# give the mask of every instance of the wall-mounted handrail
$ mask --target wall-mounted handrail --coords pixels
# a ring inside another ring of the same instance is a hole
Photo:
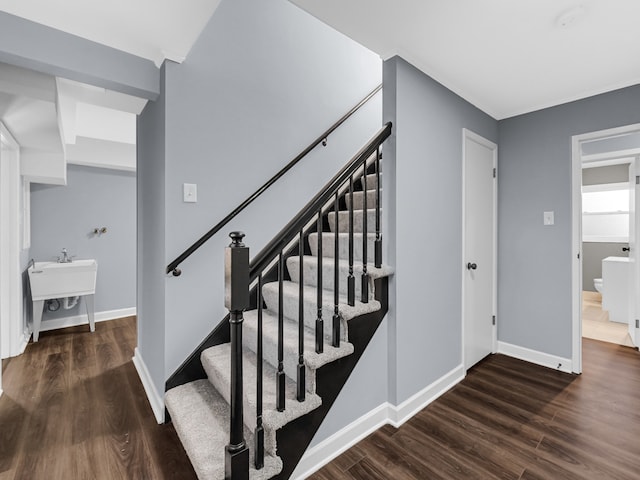
[[[182,272],[177,267],[212,237],[217,233],[228,223],[284,175],[317,146],[320,144],[326,145],[328,137],[348,119],[374,96],[382,89],[382,84],[380,84],[343,116],[286,165],[270,179],[212,228],[202,236],[167,266],[166,271],[167,274],[171,273],[175,276],[179,276]]]
[[[307,203],[299,212],[250,262],[250,282],[254,281],[257,277],[287,245],[295,233],[304,228],[307,223],[318,213],[329,200],[336,195],[340,188],[358,169],[362,167],[370,156],[379,151],[379,146],[391,135],[392,123],[388,121],[375,135],[319,192],[316,196]]]

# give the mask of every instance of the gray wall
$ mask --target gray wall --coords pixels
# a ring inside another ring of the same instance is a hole
[[[136,195],[136,178],[135,173],[72,165],[68,165],[67,186],[56,186],[31,184],[31,244],[30,255],[37,261],[54,260],[63,247],[78,258],[95,258],[99,264],[95,299],[95,311],[99,312],[136,307],[136,213],[135,209]],[[45,323],[48,319],[82,314],[87,312],[79,305],[69,310],[60,309],[56,312],[45,312],[43,319]],[[92,233],[93,228],[106,226],[109,232],[99,236]]]
[[[153,62],[43,25],[0,11],[0,61],[52,75],[70,79],[149,99],[156,99],[159,89],[159,71]]]
[[[499,340],[512,344],[567,358],[572,356],[571,320],[571,264],[574,253],[571,247],[571,136],[640,122],[640,85],[624,89],[504,120],[499,122],[499,166],[498,170],[499,200],[498,297]],[[543,211],[555,211],[555,226],[543,226]]]
[[[144,283],[145,295],[139,303],[139,340],[146,364],[157,341],[159,322],[164,322],[164,374],[160,377],[151,372],[158,391],[160,386],[226,314],[223,303],[223,249],[229,243],[228,232],[242,229],[254,255],[381,126],[381,99],[380,95],[332,135],[326,148],[317,149],[279,183],[181,266],[183,273],[180,278],[164,277],[160,286],[157,269],[165,266],[372,90],[381,80],[381,61],[376,55],[341,35],[285,0],[223,0],[185,61],[180,65],[165,61],[162,105],[149,106],[140,118],[140,153],[148,157],[139,168],[140,176],[154,168],[164,168],[163,197],[150,186],[143,190],[164,203],[164,208],[149,202],[140,206],[140,217],[158,216],[157,222],[143,224],[141,238],[149,238],[160,222],[164,227],[164,244],[154,243],[154,254],[141,258],[140,273],[149,272],[154,281]],[[198,204],[182,203],[182,183],[198,183]],[[153,264],[157,256],[163,255],[160,265]],[[154,145],[152,152],[146,152],[146,145]],[[162,315],[151,320],[151,312]],[[164,313],[158,311],[163,302]]]
[[[462,233],[462,129],[467,128],[492,141],[497,142],[497,122],[399,57],[384,62],[384,121],[392,121],[394,125],[393,141],[385,147],[384,173],[385,209],[388,232],[384,237],[387,242],[388,260],[396,272],[391,283],[391,309],[388,316],[389,346],[389,401],[399,404],[461,364],[462,348],[461,339]]]
[[[148,102],[137,121],[137,212],[138,216],[137,233],[138,238],[137,247],[137,303],[138,353],[146,365],[158,395],[163,398],[165,376],[164,371],[165,347],[165,304],[164,297],[165,275],[165,104],[165,94],[164,81],[161,80],[161,94],[156,102]],[[164,65],[161,75],[164,79]]]
[[[620,183],[629,181],[629,164],[621,164],[619,165],[613,165],[601,167],[589,168],[584,168],[582,171],[582,185],[594,185],[610,183]]]
[[[582,143],[582,155],[588,155],[604,153],[614,151],[625,150],[639,148],[640,146],[640,134],[634,133],[636,134],[628,134],[611,138]]]
[[[628,246],[628,243],[615,243],[593,242],[583,242],[582,247],[583,262],[582,263],[582,278],[584,291],[596,291],[593,282],[594,278],[602,278],[602,260],[607,257],[611,256],[622,257],[628,257],[628,252],[623,252],[622,247]]]

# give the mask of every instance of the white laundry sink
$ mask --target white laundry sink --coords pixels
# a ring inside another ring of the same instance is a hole
[[[32,299],[34,301],[56,298],[90,295],[95,293],[97,272],[97,262],[94,258],[84,260],[75,260],[70,263],[46,262],[35,262],[28,270]]]

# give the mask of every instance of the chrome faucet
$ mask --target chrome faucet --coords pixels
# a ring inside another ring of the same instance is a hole
[[[62,252],[62,257],[59,256],[58,259],[58,263],[71,263],[72,261],[72,256],[68,255],[67,249],[65,248],[63,248],[61,254]]]

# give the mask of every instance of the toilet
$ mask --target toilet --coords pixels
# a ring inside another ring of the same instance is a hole
[[[603,279],[601,278],[594,278],[594,286],[597,292],[598,292],[602,294],[603,283]]]

